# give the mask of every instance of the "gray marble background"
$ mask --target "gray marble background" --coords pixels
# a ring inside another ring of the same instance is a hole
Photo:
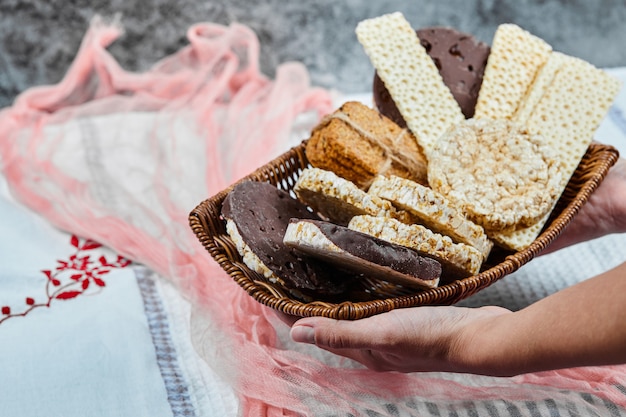
[[[474,34],[480,39],[490,43],[497,24],[513,22],[548,41],[557,50],[583,58],[600,67],[626,66],[626,0],[430,0],[390,0],[384,1],[362,0],[260,0],[152,0],[0,0],[0,107],[10,105],[17,94],[31,86],[58,82],[69,67],[91,18],[95,15],[111,16],[120,12],[126,33],[109,48],[125,69],[137,71],[145,70],[158,60],[186,44],[186,30],[191,24],[208,21],[225,24],[236,22],[248,25],[261,38],[262,70],[271,77],[278,63],[292,60],[301,61],[308,67],[315,85],[336,89],[348,93],[370,91],[373,70],[354,34],[354,28],[360,20],[394,11],[402,11],[415,28],[433,25],[446,25]]]

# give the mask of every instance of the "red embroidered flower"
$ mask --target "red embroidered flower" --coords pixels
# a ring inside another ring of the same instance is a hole
[[[25,303],[28,307],[20,313],[13,313],[10,306],[1,306],[0,311],[4,317],[0,317],[0,324],[9,318],[19,316],[24,316],[37,307],[49,307],[53,299],[63,300],[72,299],[84,294],[92,287],[96,292],[106,286],[103,276],[109,273],[112,268],[124,268],[130,265],[131,261],[119,255],[111,262],[104,256],[98,257],[98,262],[94,262],[89,254],[85,254],[84,252],[100,248],[102,244],[89,239],[82,240],[73,234],[70,239],[70,244],[77,249],[67,260],[58,260],[54,270],[44,270],[40,271],[47,277],[45,290],[47,299],[42,302],[36,302],[33,297],[25,297]]]

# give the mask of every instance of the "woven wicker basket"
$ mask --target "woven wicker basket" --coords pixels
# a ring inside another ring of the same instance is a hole
[[[532,259],[557,237],[603,180],[611,167],[619,157],[617,150],[611,146],[592,143],[571,179],[540,236],[527,249],[514,253],[494,249],[479,274],[428,290],[414,291],[369,278],[362,280],[361,294],[338,303],[332,303],[320,301],[304,302],[295,299],[260,275],[247,268],[225,229],[225,223],[220,214],[223,201],[233,185],[199,204],[189,215],[190,226],[203,246],[225,271],[251,296],[259,302],[287,314],[298,316],[324,316],[339,319],[359,319],[394,309],[424,305],[447,305],[452,304],[473,294],[518,269]],[[268,182],[284,190],[291,190],[303,169],[309,166],[305,153],[304,142],[242,179]]]

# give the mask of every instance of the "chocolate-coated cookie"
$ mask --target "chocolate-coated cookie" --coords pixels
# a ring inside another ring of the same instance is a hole
[[[363,274],[397,284],[409,287],[434,288],[438,285],[442,270],[441,264],[435,259],[425,256],[410,248],[389,242],[330,222],[306,219],[292,219],[287,229],[284,240],[286,245],[300,250],[312,256],[333,264],[342,269],[351,270],[358,274]]]
[[[244,256],[244,261],[252,269],[264,273],[268,270],[274,274],[276,281],[283,285],[294,295],[301,295],[306,298],[321,295],[340,294],[345,288],[346,282],[352,278],[321,262],[312,261],[301,253],[284,245],[283,238],[290,219],[294,218],[317,219],[316,215],[307,209],[306,205],[295,199],[286,192],[268,183],[252,181],[245,181],[235,186],[223,203],[222,214],[225,219],[235,226],[236,230],[228,230],[234,241],[241,239],[242,242],[235,242],[241,252],[250,251],[257,257],[250,263],[250,256]]]

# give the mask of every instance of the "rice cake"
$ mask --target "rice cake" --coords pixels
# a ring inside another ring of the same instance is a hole
[[[401,218],[408,222],[409,217],[406,212],[398,211],[390,202],[362,190],[353,183],[331,172],[317,168],[306,168],[299,176],[293,189],[299,199],[328,220],[343,226],[347,225],[353,216],[367,214],[377,216]]]
[[[380,239],[411,248],[419,252],[432,257],[442,264],[442,280],[449,281],[477,274],[480,270],[483,260],[483,255],[474,247],[461,243],[454,243],[449,237],[434,232],[420,224],[406,224],[393,219],[363,215],[354,217],[348,225],[349,229],[368,234]]]
[[[305,219],[292,219],[287,227],[283,241],[286,246],[296,249],[314,258],[319,259],[333,265],[338,268],[356,274],[372,277],[407,287],[428,288],[437,288],[442,271],[442,266],[438,261],[430,257],[424,256],[411,248],[383,240],[370,235],[328,222]]]
[[[541,137],[507,120],[469,119],[453,127],[439,140],[432,153],[432,159],[428,167],[428,182],[434,190],[448,198],[467,215],[469,219],[483,227],[487,232],[509,230],[534,224],[550,210],[555,199],[560,195],[561,165],[552,147],[545,143]]]
[[[494,244],[488,238],[483,228],[469,220],[452,202],[432,189],[411,181],[394,176],[386,177],[379,176],[373,183],[367,193],[389,201],[399,209],[409,213],[425,226],[433,231],[450,237],[454,242],[466,244],[477,248],[486,260]]]

